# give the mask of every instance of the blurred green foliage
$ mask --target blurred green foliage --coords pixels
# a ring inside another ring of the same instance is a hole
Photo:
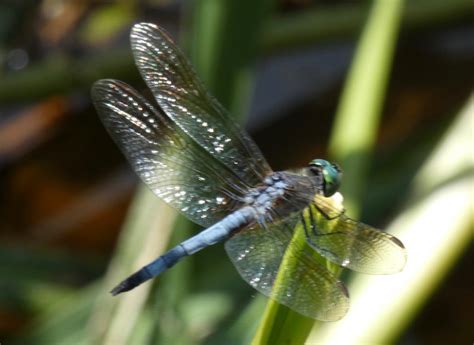
[[[23,344],[155,343],[160,344],[230,344],[269,343],[254,337],[263,315],[266,301],[243,282],[228,260],[222,247],[216,246],[181,263],[155,282],[126,297],[112,299],[107,293],[112,285],[137,267],[146,255],[155,256],[167,246],[191,235],[196,230],[181,218],[173,231],[161,221],[172,223],[174,216],[147,191],[141,189],[136,195],[109,267],[107,255],[92,255],[86,251],[62,249],[38,248],[34,245],[25,245],[6,232],[0,256],[0,323],[5,324],[5,342]],[[183,42],[204,81],[225,106],[242,119],[247,112],[254,81],[254,65],[259,57],[281,54],[320,42],[333,42],[355,37],[368,18],[368,3],[342,3],[335,6],[314,6],[301,11],[277,11],[278,4],[271,2],[202,0],[184,8]],[[353,72],[348,82],[355,93],[341,103],[330,147],[330,153],[344,164],[347,185],[357,187],[356,192],[346,188],[346,198],[361,209],[363,218],[379,224],[386,221],[387,217],[398,219],[397,205],[406,200],[407,185],[417,188],[415,174],[439,143],[456,114],[456,109],[449,110],[450,115],[437,124],[427,124],[422,132],[413,133],[394,147],[383,146],[372,151],[379,133],[376,117],[360,134],[369,139],[364,148],[369,154],[360,170],[344,158],[347,149],[353,149],[352,133],[355,110],[363,117],[369,113],[381,116],[386,80],[396,36],[396,21],[401,20],[402,33],[423,28],[439,29],[454,23],[463,23],[473,8],[472,1],[417,0],[407,2],[400,19],[395,18],[399,9],[392,11],[392,32],[371,28],[379,35],[365,46],[366,54],[376,54],[379,47],[386,62],[379,65],[365,55],[354,60],[364,65],[359,73]],[[96,6],[83,14],[77,35],[63,40],[79,40],[88,53],[78,58],[53,50],[37,63],[20,72],[3,74],[0,84],[0,104],[17,106],[57,94],[87,93],[92,81],[108,76],[133,82],[138,80],[127,42],[122,49],[98,49],[109,39],[120,41],[131,23],[143,17],[153,20],[153,13],[140,13],[140,5],[134,1]],[[284,321],[279,323],[266,319],[262,325],[270,332],[281,331],[295,343],[302,343],[311,330],[313,320],[306,320],[272,303],[273,317]],[[23,4],[1,4],[0,36],[2,52],[18,26],[31,19],[30,11],[40,5],[31,1]],[[466,248],[456,243],[442,249],[449,253],[449,260],[432,261],[424,269],[438,273],[436,279],[419,282],[424,295],[416,297],[425,301]],[[406,325],[417,311],[400,308],[392,311],[402,313],[400,324]],[[401,326],[378,339],[395,339],[403,330]],[[359,108],[355,105],[366,97],[377,104]],[[315,328],[310,341],[317,341],[325,329]],[[364,81],[371,81],[376,89],[360,87]],[[461,173],[472,180],[472,169]],[[372,324],[372,330],[383,331],[383,326]],[[439,187],[432,186],[425,191],[427,196]],[[447,99],[459,107],[461,101]],[[451,232],[465,234],[453,226]],[[348,139],[342,144],[336,142],[342,138]],[[448,98],[448,90],[442,92]]]

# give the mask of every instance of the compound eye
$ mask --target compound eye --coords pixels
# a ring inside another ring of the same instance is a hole
[[[324,184],[323,187],[323,192],[324,196],[329,197],[336,193],[340,186],[342,174],[341,170],[338,165],[334,164],[322,159],[316,159],[311,161],[309,165],[310,170],[313,174],[321,176],[322,174]]]
[[[333,169],[339,173],[342,173],[342,171],[338,164],[333,163],[331,164],[333,168]]]
[[[327,198],[331,196],[338,191],[339,187],[340,187],[342,174],[340,169],[337,165],[333,164],[329,164],[323,168],[324,188],[324,194]]]

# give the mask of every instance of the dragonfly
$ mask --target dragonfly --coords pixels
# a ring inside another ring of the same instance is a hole
[[[349,295],[344,285],[327,267],[318,255],[337,265],[359,272],[370,274],[392,274],[402,270],[406,260],[405,248],[400,240],[389,234],[349,218],[342,207],[331,200],[338,194],[342,173],[338,166],[323,159],[314,159],[305,167],[297,171],[273,171],[252,139],[207,90],[184,55],[165,30],[152,23],[138,23],[132,27],[130,38],[135,64],[156,102],[150,103],[132,87],[118,80],[104,79],[95,82],[92,88],[92,100],[102,122],[137,174],[156,196],[205,229],[187,239],[125,279],[110,292],[115,295],[128,291],[164,272],[184,258],[216,243],[225,242],[226,252],[243,279],[259,292],[305,316],[324,321],[334,321],[343,317],[349,308]],[[297,228],[304,230],[304,243],[293,240]],[[289,257],[296,265],[281,264]]]

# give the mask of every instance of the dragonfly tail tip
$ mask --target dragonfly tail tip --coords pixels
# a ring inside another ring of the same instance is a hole
[[[125,283],[124,285],[125,281],[123,281],[111,290],[110,293],[113,295],[111,296],[116,296],[121,293],[127,291],[131,289],[132,288],[127,288],[126,284]]]
[[[143,269],[139,271],[131,275],[131,276],[124,280],[111,290],[110,293],[114,296],[115,296],[123,292],[125,292],[133,289],[137,286],[141,284],[152,277],[149,272],[145,269]]]

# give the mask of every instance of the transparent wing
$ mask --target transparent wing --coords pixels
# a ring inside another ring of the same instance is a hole
[[[246,184],[229,169],[211,156],[190,138],[168,118],[150,104],[131,87],[122,82],[113,80],[100,80],[94,84],[92,91],[93,102],[105,127],[139,176],[157,196],[182,212],[193,221],[203,226],[208,226],[216,222],[240,205],[240,199],[247,189]]]
[[[271,172],[270,168],[255,143],[229,116],[223,107],[208,93],[184,55],[163,30],[154,24],[142,23],[134,25],[131,34],[131,43],[136,64],[143,78],[153,93],[159,105],[164,111],[181,129],[226,166],[231,169],[251,186],[258,184]]]
[[[306,316],[324,321],[334,321],[344,317],[349,307],[349,300],[347,291],[342,283],[335,278],[314,256],[299,245],[295,241],[291,241],[294,228],[297,223],[302,227],[302,223],[298,221],[299,215],[280,223],[271,225],[267,228],[256,227],[242,231],[231,238],[225,244],[226,250],[231,260],[244,280],[261,293]],[[295,264],[281,266],[284,257]]]
[[[347,217],[342,210],[337,208],[326,198],[317,196],[314,203],[309,208],[309,218],[306,225],[308,242],[318,253],[337,264],[359,272],[371,274],[392,274],[402,270],[406,262],[406,251],[402,243],[394,236]]]

